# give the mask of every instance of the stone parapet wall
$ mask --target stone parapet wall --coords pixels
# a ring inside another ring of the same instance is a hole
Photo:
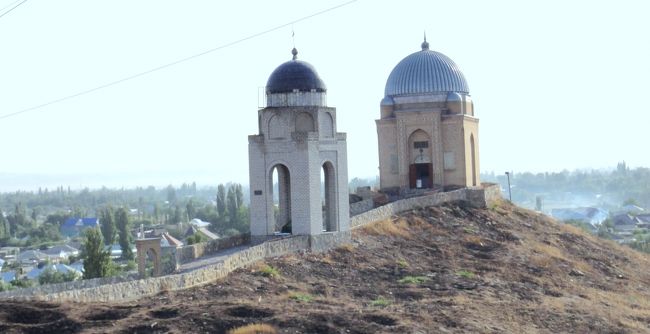
[[[503,199],[503,196],[501,190],[500,185],[492,183],[483,183],[482,186],[484,190],[484,196],[486,204],[486,207],[490,207],[496,204],[494,203]]]
[[[418,197],[414,197],[395,201],[353,217],[351,217],[350,224],[352,228],[358,227],[376,221],[387,219],[396,214],[416,208],[439,205],[445,203],[457,201],[467,201],[471,206],[484,208],[488,207],[501,198],[501,193],[498,185],[485,183],[481,187],[465,188],[447,192],[440,192]]]
[[[358,202],[350,204],[350,216],[355,216],[364,212],[366,212],[374,208],[374,202],[372,198],[368,198]]]
[[[177,250],[177,258],[178,264],[186,263],[204,256],[216,253],[221,250],[238,246],[250,243],[250,234],[246,233],[231,237],[218,239],[192,245],[183,246]]]
[[[351,222],[350,224],[352,228],[357,227],[376,221],[387,219],[396,214],[413,209],[413,208],[439,205],[443,203],[457,201],[467,201],[467,189],[460,189],[455,191],[435,193],[430,195],[415,197],[396,201],[387,204],[351,218]]]
[[[317,235],[309,236],[309,249],[313,252],[323,252],[337,247],[343,244],[351,242],[351,233],[348,229],[348,231],[334,232],[330,232]]]
[[[92,302],[127,301],[165,291],[180,290],[208,283],[225,277],[232,271],[268,257],[274,257],[309,249],[310,241],[309,236],[295,236],[266,242],[243,250],[228,256],[224,261],[209,265],[196,270],[179,274],[144,279],[124,278],[115,277],[87,280],[58,284],[54,284],[25,289],[19,289],[0,293],[0,299],[57,301]]]
[[[325,233],[311,236],[299,235],[266,241],[229,255],[222,261],[188,272],[144,279],[136,279],[133,275],[126,277],[112,277],[86,280],[0,292],[0,299],[91,302],[126,301],[166,291],[180,290],[209,283],[224,278],[235,269],[243,267],[266,258],[310,250],[316,252],[325,251],[351,241],[351,231]],[[500,187],[492,184],[484,184],[479,188],[469,188],[396,201],[350,218],[351,227],[358,227],[372,222],[389,218],[398,213],[418,208],[439,205],[447,202],[467,201],[474,207],[488,207],[501,198]],[[229,238],[186,247],[178,251],[183,252],[179,257],[184,261],[215,253],[219,250],[237,246],[250,242],[250,235],[243,235],[238,237]]]

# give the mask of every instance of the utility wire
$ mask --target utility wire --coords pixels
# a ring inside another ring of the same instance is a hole
[[[242,38],[216,47],[191,56],[186,57],[133,75],[117,80],[83,91],[47,102],[45,103],[0,116],[0,120],[15,116],[32,111],[57,103],[78,97],[84,95],[112,86],[158,71],[205,55],[255,38],[311,18],[315,17],[351,4],[359,0],[352,0],[314,13],[300,18],[284,24],[279,25],[263,31]]]
[[[18,7],[28,1],[26,0],[24,0],[17,5],[13,7],[7,11],[0,15],[0,19],[1,18]],[[8,7],[14,4],[19,1],[17,1],[7,6],[2,9],[3,10]]]
[[[17,0],[7,5],[0,9],[0,12],[4,11],[7,8],[14,5],[15,4],[21,1],[22,0]]]

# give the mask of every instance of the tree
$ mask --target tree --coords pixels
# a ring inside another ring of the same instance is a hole
[[[226,192],[225,188],[223,184],[219,184],[217,190],[217,198],[216,202],[217,206],[217,210],[220,218],[222,219],[225,217],[226,209]]]
[[[51,214],[47,215],[45,222],[47,224],[56,225],[54,226],[60,227],[69,217],[70,219],[70,214],[68,213],[53,213],[55,214]]]
[[[160,205],[157,203],[154,204],[153,212],[154,220],[157,225],[159,223],[160,215]]]
[[[180,223],[182,219],[181,214],[181,210],[179,206],[177,205],[176,204],[174,211],[172,219],[172,223],[175,224],[176,224]]]
[[[198,232],[195,233],[186,239],[187,244],[189,245],[196,244],[204,242],[208,240],[202,233]]]
[[[104,208],[100,210],[100,217],[101,231],[103,235],[105,244],[108,245],[112,245],[115,240],[117,232],[116,230],[116,226],[114,218],[114,212],[113,208],[109,206]]]
[[[3,213],[0,210],[0,239],[2,239],[8,237],[9,237],[9,227],[7,219],[5,218]]]
[[[167,200],[169,203],[170,204],[175,203],[177,196],[176,197],[176,192],[172,185],[169,185],[167,188]]]
[[[234,188],[237,206],[238,209],[242,207],[243,205],[243,190],[241,184],[234,184],[233,186]]]
[[[84,269],[83,278],[88,279],[108,276],[112,266],[112,262],[110,256],[110,250],[105,248],[101,232],[98,228],[86,229],[85,235],[85,239],[81,247],[81,256],[84,261]]]
[[[232,226],[237,223],[238,209],[238,204],[236,194],[236,192],[233,186],[232,186],[228,188],[227,198],[228,208],[228,212],[230,219],[230,225]]]
[[[196,210],[192,199],[190,199],[186,205],[186,212],[188,220],[188,221],[191,220],[196,217]]]
[[[30,228],[27,217],[25,212],[25,208],[23,206],[21,202],[15,205],[14,215],[7,218],[10,223],[10,232],[11,236],[17,236],[18,231],[19,227],[22,230],[28,229]]]
[[[38,280],[40,285],[67,282],[76,280],[78,277],[75,271],[69,271],[65,273],[62,273],[50,267],[48,267],[39,275]]]
[[[129,261],[134,259],[134,255],[131,247],[132,241],[132,237],[130,231],[130,223],[127,211],[126,209],[122,207],[117,210],[115,214],[115,220],[119,233],[119,241],[120,247],[122,251],[122,259]]]

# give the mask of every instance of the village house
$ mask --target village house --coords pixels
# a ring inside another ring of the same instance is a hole
[[[34,250],[28,250],[23,252],[22,252],[17,255],[16,260],[21,266],[27,266],[36,265],[40,263],[45,262],[50,260],[50,256],[40,251]]]
[[[100,226],[100,222],[98,218],[68,218],[62,225],[60,229],[62,236],[72,238],[80,236],[82,232],[89,228],[95,228]]]
[[[552,209],[551,216],[559,220],[566,221],[570,220],[583,222],[589,224],[594,228],[596,228],[609,217],[609,212],[606,210],[594,207],[580,207],[578,208],[564,208]]]
[[[637,225],[642,222],[636,217],[630,214],[620,214],[613,216],[612,220],[614,225],[614,232],[618,234],[624,235],[628,234],[631,235],[637,227]]]
[[[58,262],[69,259],[72,256],[79,256],[80,253],[78,249],[69,245],[58,245],[42,251],[45,254],[49,256],[52,261]]]

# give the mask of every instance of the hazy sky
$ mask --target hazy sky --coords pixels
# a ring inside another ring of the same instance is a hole
[[[466,76],[480,122],[480,155],[482,171],[548,171],[565,169],[614,167],[622,159],[632,166],[650,166],[647,142],[650,110],[645,102],[650,86],[650,1],[592,1],[380,1],[360,0],[349,5],[293,25],[299,57],[315,66],[328,88],[328,104],[337,108],[338,130],[348,134],[349,177],[366,177],[378,174],[376,120],[379,116],[379,105],[390,70],[403,58],[419,49],[425,29],[431,49],[442,52],[455,61]],[[287,27],[133,80],[14,117],[0,119],[0,173],[68,174],[74,181],[60,181],[83,187],[89,175],[97,175],[96,183],[113,186],[192,181],[215,183],[233,181],[248,183],[247,135],[257,133],[258,91],[275,67],[290,59],[292,27]],[[324,0],[249,1],[73,0],[30,0],[0,19],[0,116],[45,103],[206,51],[345,2]],[[137,175],[125,180],[101,179],[110,175]],[[0,0],[1,9],[16,0]]]

